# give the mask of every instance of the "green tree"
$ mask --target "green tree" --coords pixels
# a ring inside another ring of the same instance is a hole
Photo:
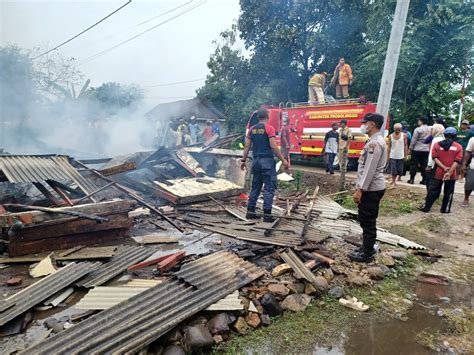
[[[102,114],[111,115],[115,114],[121,110],[126,109],[135,109],[142,100],[143,98],[143,93],[142,89],[135,85],[123,85],[118,83],[111,82],[102,84],[98,87],[93,87],[88,90],[85,96],[93,105],[100,110]]]
[[[363,95],[374,102],[377,98],[396,0],[369,1],[365,0],[346,1],[342,0],[323,1],[319,0],[277,0],[271,1],[241,0],[241,14],[238,20],[238,26],[232,32],[234,37],[232,41],[226,40],[228,34],[224,33],[223,42],[219,42],[208,64],[211,72],[204,87],[199,90],[199,95],[208,99],[230,117],[230,128],[240,126],[241,115],[246,116],[261,104],[277,105],[281,102],[307,102],[307,84],[309,75],[314,71],[326,71],[331,75],[339,57],[343,55],[354,70],[354,85],[351,89],[351,96]],[[472,49],[474,36],[472,23],[474,23],[472,2],[463,0],[412,0],[410,6],[393,95],[391,110],[392,117],[396,120],[406,119],[414,123],[420,114],[452,114],[460,93],[460,85],[463,75],[471,76],[473,60]],[[237,29],[250,55],[245,59],[235,47]],[[465,96],[472,97],[472,92],[468,85]],[[243,108],[255,105],[244,114]]]

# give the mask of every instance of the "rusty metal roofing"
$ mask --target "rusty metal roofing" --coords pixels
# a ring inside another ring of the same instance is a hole
[[[1,326],[55,294],[95,269],[101,263],[92,263],[88,262],[76,263],[73,262],[35,283],[13,295],[0,302],[0,326]]]
[[[310,282],[314,285],[316,284],[316,277],[311,271],[298,257],[290,248],[287,252],[281,254],[282,259],[292,268],[294,272],[296,277],[301,279],[305,279]]]
[[[152,255],[155,251],[154,249],[142,247],[130,246],[126,246],[112,257],[108,262],[103,264],[93,272],[88,275],[85,279],[80,281],[77,285],[83,287],[89,288],[102,285],[124,271],[130,266],[142,261]]]
[[[45,156],[19,155],[0,155],[0,181],[8,181],[14,183],[39,182],[50,180],[62,181],[67,180],[72,180],[79,186],[81,190],[87,194],[91,193],[99,188],[87,180],[71,165],[67,156],[53,156],[49,155]]]
[[[185,266],[183,272],[169,280],[145,291],[125,301],[99,313],[64,331],[24,351],[28,354],[68,354],[91,353],[131,353],[136,352],[145,347],[184,320],[209,306],[264,274],[263,270],[227,252],[220,252],[200,259]],[[199,270],[199,275],[194,274],[193,270]],[[201,286],[193,287],[192,282]],[[219,264],[215,266],[217,259]]]

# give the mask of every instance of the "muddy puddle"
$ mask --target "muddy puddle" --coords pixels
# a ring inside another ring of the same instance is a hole
[[[442,334],[447,328],[447,324],[444,318],[438,315],[437,311],[444,308],[452,308],[462,306],[473,307],[473,294],[472,285],[454,282],[447,285],[435,285],[416,282],[411,287],[417,296],[413,306],[405,316],[403,321],[387,315],[371,313],[359,314],[357,318],[347,331],[343,331],[339,334],[335,334],[334,339],[324,341],[325,346],[321,346],[321,338],[314,335],[314,345],[311,347],[311,333],[308,334],[308,352],[302,352],[317,355],[335,355],[344,354],[348,355],[371,354],[397,355],[402,354],[413,354],[422,355],[439,353],[420,344],[417,340],[417,336],[424,331],[438,331]],[[261,347],[257,349],[246,349],[246,354],[275,354],[292,352],[288,349],[275,348],[273,342],[264,340]]]

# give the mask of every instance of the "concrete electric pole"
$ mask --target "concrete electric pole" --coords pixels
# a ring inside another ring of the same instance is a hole
[[[395,12],[385,60],[384,68],[377,103],[377,112],[384,116],[384,129],[385,129],[390,106],[393,88],[400,51],[405,25],[410,2],[410,0],[397,0]]]

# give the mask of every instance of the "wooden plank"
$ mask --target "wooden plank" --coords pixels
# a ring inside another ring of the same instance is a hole
[[[129,228],[124,229],[120,229],[106,230],[86,233],[74,234],[69,235],[30,241],[23,241],[18,239],[9,243],[9,256],[13,257],[45,252],[53,250],[64,249],[73,247],[79,244],[82,245],[95,245],[124,239],[129,237]]]
[[[121,164],[106,168],[97,171],[104,176],[109,176],[125,172],[136,169],[136,164],[133,162],[126,162]]]
[[[178,239],[177,237],[169,236],[163,236],[156,234],[149,234],[151,235],[146,235],[142,237],[141,244],[157,244],[178,243]]]
[[[121,200],[119,201],[110,201],[80,205],[69,207],[57,208],[60,210],[81,212],[87,214],[92,214],[101,216],[103,213],[131,211],[136,206],[136,202],[131,200]],[[18,218],[23,221],[23,216],[28,216],[29,223],[23,222],[24,224],[48,222],[54,220],[68,220],[75,219],[72,217],[67,217],[60,215],[46,213],[38,211],[29,211],[27,212],[8,213],[0,216],[0,225],[10,225],[14,223],[15,218]]]
[[[28,226],[15,232],[14,234],[10,236],[10,243],[24,241],[22,242],[30,241],[54,239],[61,236],[110,230],[115,229],[130,228],[133,224],[133,220],[129,218],[127,214],[115,214],[107,216],[110,221],[99,224],[93,221],[78,219],[59,224],[45,224],[32,226]]]

